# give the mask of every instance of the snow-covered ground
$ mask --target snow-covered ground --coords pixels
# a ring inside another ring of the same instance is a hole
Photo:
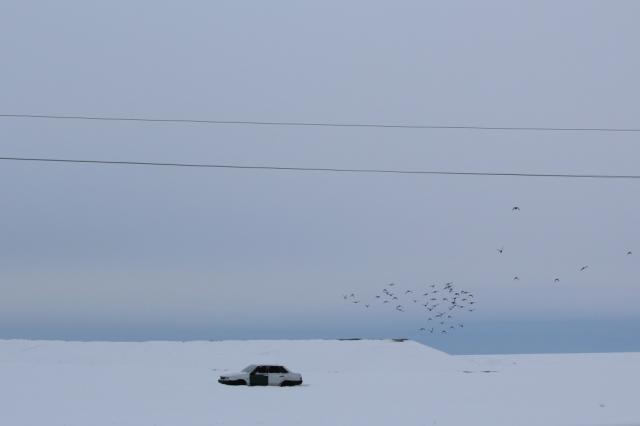
[[[627,425],[640,423],[640,353],[539,355],[452,356],[414,342],[313,340],[303,341],[146,342],[142,343],[77,342],[0,340],[0,425],[247,425],[251,424],[354,425]],[[292,388],[223,386],[216,382],[218,375],[240,369],[251,363],[279,363],[303,374],[304,385]]]

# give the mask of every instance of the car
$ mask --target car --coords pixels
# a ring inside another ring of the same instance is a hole
[[[303,380],[301,374],[290,371],[282,365],[257,365],[253,364],[244,368],[241,372],[237,373],[223,375],[219,377],[218,382],[227,385],[269,386],[293,386],[302,384]]]

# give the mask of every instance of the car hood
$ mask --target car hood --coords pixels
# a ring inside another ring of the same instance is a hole
[[[247,373],[243,373],[239,372],[241,373],[232,373],[224,374],[220,375],[220,378],[233,379],[241,379],[247,377]]]

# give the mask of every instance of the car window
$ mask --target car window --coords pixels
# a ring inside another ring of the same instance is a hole
[[[280,367],[281,373],[288,373],[288,371],[285,367],[281,366]]]
[[[268,372],[267,367],[265,366],[258,366],[254,371],[254,373],[259,373],[264,374]]]
[[[269,372],[272,373],[283,373],[285,372],[283,368],[284,367],[278,366],[270,366],[269,368]]]

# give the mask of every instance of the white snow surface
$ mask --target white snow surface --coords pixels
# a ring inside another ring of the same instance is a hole
[[[384,340],[340,341],[330,340],[174,342],[143,342],[137,343],[0,340],[0,425],[173,425],[456,425],[640,425],[640,353],[471,356],[452,356],[412,341],[398,342]],[[237,371],[252,363],[282,364],[303,375],[304,385],[292,388],[228,386],[217,384],[219,374]]]

